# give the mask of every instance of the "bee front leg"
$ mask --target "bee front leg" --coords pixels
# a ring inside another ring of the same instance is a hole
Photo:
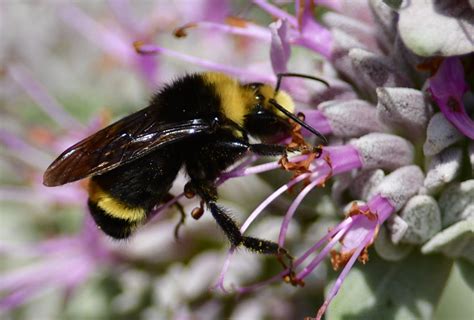
[[[288,151],[292,150],[288,150],[287,146],[283,145],[275,144],[250,144],[250,151],[258,155],[267,156],[272,156],[285,155]]]
[[[289,152],[304,152],[308,151],[317,153],[321,150],[319,147],[315,147],[310,150],[307,149],[307,147],[303,146],[290,147],[286,145],[272,144],[250,144],[250,151],[258,155],[267,156],[277,156],[281,155],[285,156]]]

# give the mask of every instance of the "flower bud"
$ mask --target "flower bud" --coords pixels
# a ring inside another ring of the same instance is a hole
[[[395,207],[395,211],[400,210],[411,197],[418,193],[419,188],[423,185],[424,176],[422,171],[417,165],[411,165],[400,168],[387,175],[378,186],[374,189],[373,194],[379,194],[388,200]]]
[[[460,221],[445,229],[437,234],[421,248],[421,253],[428,254],[435,252],[443,252],[447,257],[457,258],[461,257],[466,259],[473,263],[474,263],[474,239],[472,235],[474,228],[474,217],[468,218],[470,219]]]
[[[378,50],[378,46],[374,37],[373,36],[373,31],[371,27],[363,22],[335,12],[329,12],[323,16],[323,21],[325,25],[333,29],[341,30],[349,34],[354,37],[367,46],[372,50]]]
[[[360,78],[358,74],[354,68],[348,53],[351,48],[366,48],[364,44],[363,44],[352,36],[338,29],[332,30],[333,36],[334,45],[332,59],[334,67],[342,74],[346,77],[350,79],[360,89],[365,89],[364,83],[361,83]]]
[[[319,105],[318,108],[329,121],[333,135],[341,137],[358,137],[371,132],[383,131],[384,127],[379,122],[376,116],[375,107],[363,100],[353,99],[355,100],[344,100],[328,101]]]
[[[421,91],[408,88],[376,88],[378,100],[377,109],[377,116],[380,121],[401,132],[405,135],[416,140],[424,137],[426,128],[433,112],[430,104],[428,104],[424,95]]]
[[[403,5],[403,9],[398,10],[399,16],[398,27],[399,33],[405,44],[416,54],[422,56],[451,56],[471,53],[473,49],[472,35],[474,34],[474,26],[472,23],[472,10],[467,1],[443,1],[442,6],[436,1],[410,1],[410,5]]]
[[[442,193],[438,202],[442,213],[442,224],[444,228],[458,221],[466,219],[470,217],[474,217],[474,180],[470,179],[460,183],[453,184]]]
[[[438,153],[442,150],[451,145],[462,139],[463,139],[463,135],[446,119],[442,113],[437,113],[430,119],[427,130],[427,137],[425,142],[423,146],[423,151],[426,156],[430,156],[434,155]]]
[[[393,170],[405,165],[412,164],[414,157],[414,148],[410,142],[400,137],[394,135],[382,133],[371,133],[351,142],[351,144],[357,148],[362,160],[364,169],[374,169],[378,168],[382,169]]]
[[[352,197],[356,199],[368,200],[369,194],[372,194],[372,190],[382,181],[385,176],[384,171],[380,169],[374,170],[368,170],[360,172],[353,180],[349,190]]]
[[[433,197],[424,195],[415,195],[408,201],[400,213],[400,217],[406,222],[407,228],[400,242],[410,244],[420,244],[425,242],[428,240],[441,230],[441,214],[437,202]]]
[[[445,150],[434,156],[431,160],[424,183],[424,185],[429,193],[432,194],[437,192],[444,186],[448,183],[454,180],[458,175],[461,168],[462,158],[462,149],[458,147],[452,147]]]
[[[397,35],[397,26],[398,16],[397,12],[389,7],[385,1],[381,2],[377,0],[368,0],[369,4],[376,26],[375,31],[377,39],[380,45],[381,46],[388,51],[391,47],[393,42]]]
[[[352,61],[354,68],[360,73],[367,84],[368,85],[373,88],[380,87],[410,87],[411,85],[410,81],[397,72],[393,67],[393,63],[388,58],[376,55],[366,50],[356,48],[350,50],[349,55]]]
[[[397,214],[393,214],[388,220],[387,218],[387,227],[390,231],[390,236],[391,240],[394,244],[398,244],[401,240],[407,231],[408,227],[408,226],[407,222],[398,215]]]

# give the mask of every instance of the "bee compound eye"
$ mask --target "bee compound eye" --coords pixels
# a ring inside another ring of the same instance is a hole
[[[256,100],[260,102],[264,100],[264,96],[261,94],[256,94],[255,97]]]

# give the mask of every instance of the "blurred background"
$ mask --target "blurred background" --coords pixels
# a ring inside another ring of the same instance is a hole
[[[161,319],[300,319],[315,312],[322,301],[328,267],[323,265],[307,279],[305,288],[296,288],[280,283],[261,288],[254,293],[242,296],[209,289],[215,284],[230,244],[207,213],[198,221],[188,218],[177,242],[173,233],[180,216],[173,207],[139,230],[131,240],[114,242],[99,233],[87,215],[85,184],[78,182],[58,188],[42,187],[42,174],[51,161],[68,146],[120,117],[146,106],[151,95],[162,85],[186,72],[204,71],[203,60],[254,72],[269,77],[273,75],[269,57],[269,43],[207,30],[194,29],[184,38],[174,37],[173,30],[189,22],[198,21],[223,22],[229,15],[249,19],[265,27],[272,21],[270,16],[247,1],[191,0],[167,1],[88,0],[78,1],[55,0],[32,1],[22,0],[0,0],[0,319]],[[220,188],[221,202],[241,224],[256,206],[290,176],[280,171],[264,175],[231,179]],[[295,222],[291,224],[288,239],[296,253],[306,248],[338,220],[334,206],[324,191],[318,190],[306,199]],[[225,282],[228,289],[267,278],[280,270],[275,260],[239,250],[233,258]],[[293,195],[287,195],[279,199],[250,229],[249,234],[268,239],[277,239],[283,213]],[[454,269],[438,311],[437,320],[456,311],[456,306],[462,306],[472,293]],[[303,59],[309,54],[304,50],[294,49],[290,63],[292,72],[313,69],[319,58]],[[173,51],[169,54],[144,56],[137,55],[132,45],[136,41],[154,43]],[[201,60],[197,65],[179,58],[175,51]],[[179,177],[172,191],[176,194],[181,192],[185,178]],[[197,202],[184,201],[186,213],[195,207]],[[291,11],[294,5],[280,0],[281,7]],[[374,255],[373,265],[384,266]]]
[[[272,21],[270,17],[245,1],[130,1],[122,0],[100,1],[38,1],[0,0],[1,42],[0,104],[1,108],[0,211],[0,280],[1,314],[8,319],[54,319],[159,318],[206,319],[226,317],[239,318],[256,318],[274,315],[282,319],[293,313],[295,303],[305,305],[297,312],[302,316],[313,311],[321,299],[321,282],[315,295],[307,288],[299,293],[289,286],[276,286],[249,296],[239,297],[208,289],[216,282],[229,246],[227,240],[210,217],[205,214],[198,222],[188,218],[185,226],[181,229],[179,242],[174,239],[173,231],[180,218],[173,208],[157,220],[140,229],[136,236],[127,241],[113,242],[98,232],[88,219],[84,184],[78,183],[52,189],[41,186],[42,174],[51,161],[67,147],[106,124],[147,105],[149,98],[159,87],[186,72],[201,71],[206,69],[170,56],[140,56],[134,52],[133,42],[139,40],[156,43],[171,50],[236,68],[254,69],[263,74],[272,74],[269,58],[269,44],[250,39],[229,36],[224,33],[194,30],[184,39],[175,38],[172,31],[188,22],[201,20],[221,22],[229,15],[239,15],[259,21],[265,26]],[[240,223],[273,188],[257,176],[229,180],[220,190],[221,202],[230,209]],[[279,270],[275,260],[248,253],[242,250],[233,259],[226,281],[227,285],[248,283]],[[278,235],[281,211],[274,216],[269,215],[251,229],[250,234],[275,239]],[[183,178],[179,178],[173,189],[177,195],[183,189]],[[197,205],[192,201],[185,201],[187,213]],[[279,181],[285,181],[289,176],[280,173]]]

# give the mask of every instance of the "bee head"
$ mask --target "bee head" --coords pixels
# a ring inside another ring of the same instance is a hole
[[[244,123],[244,128],[252,135],[266,141],[276,141],[289,135],[291,131],[291,126],[286,115],[276,108],[270,101],[277,101],[278,104],[284,107],[286,111],[292,113],[294,109],[294,104],[292,99],[285,91],[279,91],[276,96],[274,89],[268,85],[260,83],[251,83],[244,86],[248,94],[249,100],[247,107],[247,111]]]
[[[260,83],[251,83],[244,86],[251,94],[252,98],[252,102],[248,108],[248,112],[245,117],[244,127],[250,134],[267,141],[277,141],[291,134],[292,127],[289,120],[292,120],[316,135],[322,140],[324,144],[327,144],[326,138],[313,128],[297,117],[294,113],[295,105],[290,95],[284,91],[275,89],[268,85]]]

